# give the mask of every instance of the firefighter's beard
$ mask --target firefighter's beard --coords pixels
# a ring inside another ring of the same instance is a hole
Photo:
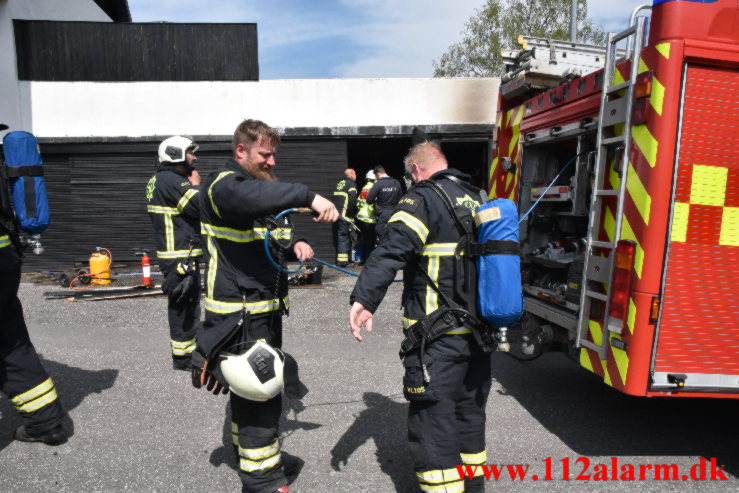
[[[267,168],[262,168],[257,164],[252,161],[247,161],[246,166],[247,171],[257,180],[272,181],[278,181],[278,179],[274,173],[272,167],[268,165],[263,165]]]

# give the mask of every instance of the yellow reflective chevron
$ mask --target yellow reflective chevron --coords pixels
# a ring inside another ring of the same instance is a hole
[[[249,312],[255,314],[265,313],[278,310],[280,306],[278,299],[265,300],[254,302],[249,302],[245,303],[241,301],[237,302],[232,302],[220,301],[210,298],[207,292],[204,301],[204,308],[211,312],[224,314],[228,313],[232,313],[240,311],[244,308]],[[289,298],[286,297],[282,300],[286,308],[289,308]]]
[[[4,235],[0,236],[0,248],[6,247],[10,245],[11,244],[10,239],[8,235]]]
[[[422,243],[425,243],[429,233],[428,229],[422,221],[408,213],[404,211],[396,211],[389,220],[387,224],[394,222],[400,222],[404,224],[418,235]]]
[[[58,397],[51,378],[47,378],[45,381],[29,390],[12,398],[11,401],[20,413],[29,413],[37,410],[55,401]]]

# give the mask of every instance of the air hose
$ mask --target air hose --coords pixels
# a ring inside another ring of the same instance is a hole
[[[297,273],[302,269],[303,265],[302,259],[298,258],[299,265],[296,269],[290,270],[284,268],[277,263],[272,256],[269,247],[270,231],[268,227],[264,239],[264,247],[267,258],[271,265],[282,272],[290,274]],[[292,213],[312,213],[312,210],[308,208],[290,208],[292,209],[287,209],[277,214],[274,219],[276,221],[285,216]],[[314,257],[312,260],[318,263],[355,277],[359,277],[359,274],[347,270]],[[395,280],[392,282],[402,282],[402,280]],[[347,220],[343,218],[340,220]]]

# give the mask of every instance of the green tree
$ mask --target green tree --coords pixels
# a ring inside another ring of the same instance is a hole
[[[517,40],[519,35],[523,35],[563,40],[569,40],[571,0],[487,0],[466,23],[462,41],[451,45],[438,60],[433,60],[435,77],[488,77],[501,76],[504,72],[500,49],[513,49],[519,46]],[[587,0],[578,0],[577,21],[578,42],[597,44],[605,44],[606,36],[602,28],[594,24],[587,16]]]

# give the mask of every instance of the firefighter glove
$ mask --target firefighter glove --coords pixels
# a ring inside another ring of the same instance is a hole
[[[195,388],[200,388],[204,387],[215,395],[221,393],[226,394],[229,390],[228,385],[219,368],[216,360],[206,358],[197,350],[192,353],[192,383]]]
[[[185,275],[172,290],[170,294],[170,298],[171,298],[178,304],[183,303],[181,302],[186,301],[192,290],[195,281],[192,275]]]

